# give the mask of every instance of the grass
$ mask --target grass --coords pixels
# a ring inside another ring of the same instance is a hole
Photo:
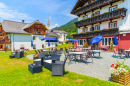
[[[63,48],[64,51],[66,46],[66,48],[68,48],[68,44],[64,44],[62,45],[58,45],[56,48],[58,49]],[[31,51],[26,51],[27,55],[34,54],[35,54],[35,51],[33,50],[29,50]],[[44,48],[46,49],[42,49],[45,50],[49,50],[49,48]]]
[[[30,85],[37,86],[35,85],[40,86],[38,85],[45,86],[120,86],[120,84],[112,83],[114,82],[100,80],[92,77],[90,77],[83,75],[78,74],[71,72],[66,71],[65,75],[63,76],[54,76],[52,77],[51,73],[52,72],[47,69],[43,67],[43,72],[32,74],[28,71],[28,64],[34,63],[33,62],[33,61],[25,57],[18,59],[10,59],[9,56],[12,53],[6,52],[8,53],[0,52],[0,86],[32,86]],[[57,47],[59,48],[62,46]]]

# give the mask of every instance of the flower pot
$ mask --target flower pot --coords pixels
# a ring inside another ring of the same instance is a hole
[[[112,74],[111,75],[111,81],[113,81],[121,84],[126,85],[129,83],[130,83],[130,72],[124,72],[126,73],[122,73],[116,76]]]

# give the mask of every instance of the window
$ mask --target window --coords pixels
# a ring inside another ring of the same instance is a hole
[[[98,12],[95,12],[95,15],[100,15],[100,11],[96,11]]]
[[[84,16],[83,15],[83,19],[87,19],[88,17],[88,15]]]
[[[109,28],[116,27],[117,27],[117,22],[111,22],[109,26],[111,27]]]
[[[109,12],[114,11],[115,8],[116,10],[117,6],[117,5],[114,6],[109,8]]]
[[[33,44],[33,49],[36,49],[36,44]]]
[[[78,46],[82,46],[81,43],[81,38],[78,42]],[[83,44],[84,44],[86,40],[84,39],[82,39]]]
[[[95,30],[100,30],[100,25],[96,25],[95,28]]]
[[[82,29],[82,31],[84,34],[87,30],[88,32],[88,27],[86,27]]]
[[[114,37],[109,37],[107,38],[103,38],[101,42],[101,45],[111,46],[110,45],[112,39],[112,43],[114,41]]]
[[[36,40],[36,36],[33,36],[33,40]]]
[[[42,48],[44,48],[44,44],[42,44]]]

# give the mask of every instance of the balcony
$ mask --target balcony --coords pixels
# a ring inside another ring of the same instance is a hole
[[[43,35],[43,33],[39,31],[34,31],[33,34],[36,35]]]
[[[0,32],[0,35],[2,35],[4,31],[2,29]]]
[[[79,16],[88,12],[90,12],[94,10],[99,9],[104,6],[108,5],[112,5],[112,3],[120,1],[123,1],[121,0],[100,0],[96,1],[85,6],[81,7],[81,8],[74,11],[74,14],[78,16]]]
[[[86,19],[81,21],[75,22],[76,26],[77,28],[78,26],[78,28],[83,26],[92,25],[98,23],[104,22],[105,21],[109,21],[113,19],[122,18],[123,18],[127,15],[126,14],[127,9],[123,8],[121,8],[116,10],[115,10],[111,12],[106,13],[96,16],[95,16],[91,18]]]
[[[75,34],[74,33],[73,38],[79,39],[77,38],[91,38],[97,36],[105,36],[116,35],[114,34],[118,35],[119,33],[119,29],[117,28],[113,28],[111,29],[102,30],[98,31],[94,31],[86,33]]]

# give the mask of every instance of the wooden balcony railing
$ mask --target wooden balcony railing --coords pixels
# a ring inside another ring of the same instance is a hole
[[[78,27],[90,25],[103,22],[106,21],[112,20],[113,19],[122,18],[126,16],[126,11],[128,11],[124,8],[120,8],[120,9],[115,10],[111,12],[106,13],[96,16],[93,17],[91,18],[80,21],[76,22],[75,21],[76,27],[77,27],[80,28]]]
[[[2,29],[0,32],[0,35],[2,35],[4,31]]]
[[[34,33],[32,34],[37,35],[43,35],[43,33],[39,31],[34,31]]]
[[[5,39],[0,39],[0,44],[5,43]]]
[[[119,29],[117,28],[112,28],[114,29],[109,29],[97,31],[94,31],[86,33],[75,34],[74,33],[73,38],[77,38],[75,39],[80,38],[91,38],[97,36],[108,36],[116,34],[118,35],[119,33]]]
[[[0,44],[9,43],[11,43],[11,40],[7,37],[9,36],[5,36],[4,39],[0,39]]]
[[[100,8],[107,5],[112,5],[112,3],[119,1],[123,1],[121,0],[100,0],[96,1],[85,6],[81,7],[81,8],[74,11],[74,14],[78,16],[86,13]]]

